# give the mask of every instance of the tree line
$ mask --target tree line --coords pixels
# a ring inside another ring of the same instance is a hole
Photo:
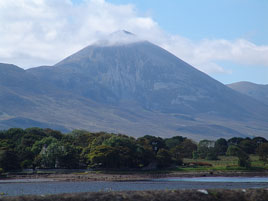
[[[235,137],[227,140],[222,138],[215,141],[203,140],[197,143],[190,139],[180,136],[165,138],[147,135],[138,138],[134,138],[126,135],[101,132],[94,133],[82,130],[75,130],[68,134],[63,134],[59,131],[50,129],[32,128],[23,129],[17,128],[13,128],[0,131],[0,171],[5,172],[18,170],[28,168],[34,169],[39,168],[65,168],[69,169],[86,168],[117,169],[146,169],[175,167],[183,164],[183,158],[197,158],[212,160],[217,160],[220,155],[238,156],[238,160],[239,166],[246,167],[250,167],[249,154],[259,154],[260,160],[267,161],[268,155],[268,143],[266,139],[262,137],[248,138]]]

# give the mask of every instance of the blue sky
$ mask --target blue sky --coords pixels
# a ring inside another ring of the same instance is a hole
[[[48,0],[21,0],[19,1],[0,1],[0,62],[15,64],[26,69],[42,65],[52,65],[86,46],[91,44],[115,31],[124,29],[135,33],[142,38],[146,39],[164,48],[193,66],[225,84],[240,81],[249,81],[261,84],[268,84],[268,0],[223,0],[219,1],[211,0],[170,0],[166,1],[154,0],[66,0],[62,1]]]
[[[196,40],[200,40],[204,38],[219,38],[230,39],[230,40],[242,37],[258,44],[268,44],[268,28],[267,24],[268,18],[268,0],[259,0],[255,1],[251,0],[221,0],[223,1],[207,0],[198,1],[194,0],[172,0],[168,1],[146,0],[109,0],[107,1],[116,4],[124,4],[129,3],[135,5],[138,11],[145,15],[148,14],[165,30],[173,34],[178,34]]]
[[[197,42],[204,39],[218,39],[235,40],[238,38],[243,38],[258,45],[268,45],[268,0],[224,0],[220,1],[210,0],[204,0],[200,1],[192,0],[172,0],[168,1],[142,0],[109,0],[109,2],[116,4],[122,4],[129,3],[135,5],[139,13],[140,12],[144,15],[149,15],[167,32],[173,34],[177,34]],[[230,83],[240,81],[251,81],[257,83],[268,84],[268,67],[256,64],[256,66],[243,65],[230,62],[219,62],[223,67],[231,71],[231,74],[211,73],[211,76],[224,83]]]

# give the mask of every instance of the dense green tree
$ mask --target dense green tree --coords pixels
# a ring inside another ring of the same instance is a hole
[[[238,151],[239,151],[239,147],[235,145],[229,145],[226,153],[227,156],[236,156]]]
[[[174,161],[176,165],[182,165],[183,161],[183,154],[184,152],[181,145],[177,145],[177,146],[172,148],[170,151],[171,154]]]
[[[143,136],[145,137],[138,138],[138,142],[142,144],[142,143],[147,144],[151,146],[153,151],[154,151],[156,155],[157,153],[160,149],[165,149],[166,147],[165,141],[162,138],[148,135]]]
[[[251,163],[250,158],[248,154],[242,150],[239,150],[237,153],[238,160],[238,164],[240,167],[244,167],[248,168],[251,167]]]
[[[65,136],[59,131],[47,128],[45,130],[44,128],[44,133],[48,136],[50,136],[57,139],[58,140],[60,140]]]
[[[136,155],[137,163],[136,161],[137,167],[144,167],[150,164],[150,163],[155,161],[156,159],[156,157],[154,151],[153,151],[151,146],[143,145],[139,145],[138,143],[136,151]]]
[[[205,159],[206,158],[209,151],[209,148],[205,146],[199,146],[198,144],[197,152],[198,158]]]
[[[228,143],[228,145],[237,145],[244,139],[240,137],[234,137],[232,138],[227,141]]]
[[[74,137],[73,143],[75,146],[86,147],[94,140],[95,136],[95,135],[87,131],[83,130],[75,130],[73,131],[72,131],[71,135],[75,136]]]
[[[31,151],[36,155],[37,155],[43,150],[41,149],[45,149],[52,143],[56,143],[59,141],[55,138],[50,136],[51,137],[46,137],[39,141],[36,141],[33,145]]]
[[[221,138],[215,141],[215,147],[214,145],[215,151],[217,154],[218,155],[225,155],[228,148],[228,144],[226,140],[223,138]]]
[[[255,151],[257,147],[256,143],[250,139],[244,139],[246,140],[242,140],[239,144],[239,146],[241,149],[242,150],[246,153],[249,154],[255,154]]]
[[[76,147],[70,144],[63,144],[62,147],[63,151],[62,149],[61,155],[58,156],[58,162],[59,162],[58,166],[61,168],[71,168],[73,169],[80,168],[80,155],[81,151],[79,147]]]
[[[44,137],[48,137],[48,136],[44,130],[45,129],[34,127],[30,128],[25,129],[25,131],[26,133],[31,135],[35,137],[35,138],[40,140],[41,139]]]
[[[6,131],[1,133],[1,140],[3,140],[8,144],[8,148],[11,149],[16,149],[19,144],[21,139],[26,133],[23,129],[17,128],[11,128]]]
[[[170,167],[173,163],[172,156],[170,152],[168,150],[164,149],[160,149],[157,153],[156,157],[157,165],[159,168],[163,168]]]
[[[120,162],[120,158],[118,157],[118,153],[117,148],[105,145],[100,145],[98,146],[97,146],[92,150],[88,156],[91,163],[91,167],[95,167],[112,168],[118,168]]]
[[[259,156],[259,158],[260,160],[265,162],[266,163],[267,163],[268,155],[268,143],[262,143],[258,148],[257,152]]]
[[[234,145],[230,145],[228,148],[227,153],[227,155],[232,156],[237,156],[238,158],[238,164],[240,167],[244,167],[249,168],[251,165],[251,163],[249,155],[245,152],[239,147]]]
[[[213,147],[209,148],[209,150],[206,156],[206,159],[209,160],[218,160],[218,154],[216,150],[214,149],[216,148],[211,148]]]
[[[181,146],[182,151],[181,153],[183,158],[192,158],[193,156],[193,152],[197,150],[197,146],[193,141],[189,139],[185,139],[181,144],[180,146]]]
[[[8,150],[0,150],[0,168],[4,169],[3,170],[3,171],[7,172],[21,169],[20,164],[19,158],[17,157],[17,153],[10,149],[6,149]]]
[[[189,139],[179,136],[163,139],[162,138],[148,135],[137,139],[125,135],[102,132],[93,133],[81,130],[76,130],[68,134],[63,134],[59,131],[49,129],[33,128],[23,129],[14,128],[0,131],[0,169],[4,171],[11,171],[22,168],[33,168],[37,167],[50,168],[78,168],[87,166],[105,168],[119,168],[124,169],[149,167],[155,164],[160,168],[170,167],[172,165],[181,165],[183,158],[192,158],[193,156],[211,160],[216,160],[218,155],[229,155],[238,157],[239,165],[243,167],[250,167],[250,161],[249,154],[256,154],[256,149],[261,161],[267,161],[268,157],[268,143],[266,139],[262,137],[256,137],[252,139],[236,137],[232,138],[227,141],[222,138],[216,141],[204,140],[200,141],[198,145]]]
[[[205,140],[203,140],[199,142],[197,150],[197,156],[200,158],[210,160],[217,160],[218,158],[218,152],[214,146],[215,146],[215,141]]]
[[[94,138],[90,144],[90,148],[93,149],[96,147],[101,145],[107,140],[113,136],[115,135],[113,134],[101,133],[97,133],[99,134]]]
[[[255,137],[251,140],[254,141],[257,146],[263,143],[267,143],[268,141],[263,137]]]
[[[176,136],[174,137],[165,139],[164,142],[165,140],[165,144],[168,149],[171,149],[181,144],[186,138],[181,136]]]
[[[127,147],[133,150],[134,152],[136,148],[136,143],[134,138],[123,135],[115,135],[109,138],[104,140],[102,144],[105,145],[111,146],[114,147],[122,146],[123,147]]]
[[[43,147],[39,155],[40,157],[40,166],[44,168],[59,168],[60,166],[60,157],[63,155],[64,151],[64,146],[63,146],[58,142],[57,141],[50,143],[47,147]]]

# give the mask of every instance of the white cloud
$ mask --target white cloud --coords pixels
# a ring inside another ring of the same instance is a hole
[[[196,43],[186,38],[176,35],[171,35],[163,31],[155,21],[150,16],[141,16],[137,13],[134,5],[114,5],[103,0],[86,0],[79,4],[74,4],[69,0],[63,0],[59,1],[51,0],[10,0],[6,1],[0,1],[0,62],[13,63],[24,68],[42,65],[53,65],[65,57],[105,36],[115,31],[124,29],[132,32],[143,38],[147,39],[170,51],[177,56],[201,70],[207,73],[219,72],[220,73],[230,73],[216,63],[222,61],[229,61],[239,63],[245,65],[257,65],[268,66],[268,46],[258,46],[244,39],[238,39],[234,41],[230,41],[222,39],[216,40],[205,39]]]

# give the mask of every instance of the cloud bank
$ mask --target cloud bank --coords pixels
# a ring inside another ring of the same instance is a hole
[[[0,1],[0,62],[5,63],[12,63],[25,68],[43,65],[52,65],[80,49],[101,39],[113,32],[120,30],[127,30],[166,49],[187,62],[191,64],[200,70],[207,73],[229,73],[217,63],[220,61],[229,61],[245,65],[255,65],[268,66],[268,46],[260,46],[243,39],[238,39],[234,41],[230,41],[222,39],[205,39],[198,42],[194,42],[184,37],[168,34],[149,16],[141,16],[136,10],[135,6],[130,4],[124,5],[114,5],[103,0],[86,0],[75,5],[71,0],[63,0],[59,1],[51,0],[9,0],[7,1]]]

